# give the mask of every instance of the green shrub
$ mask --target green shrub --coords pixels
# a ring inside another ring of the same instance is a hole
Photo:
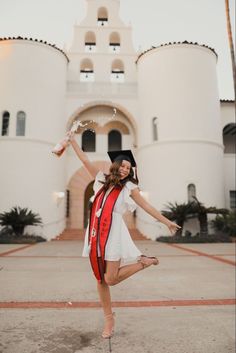
[[[42,221],[39,215],[26,208],[23,208],[15,206],[8,212],[6,212],[0,213],[0,225],[4,226],[5,227],[11,227],[11,228],[16,236],[22,236],[24,232],[25,227],[29,225],[29,226],[38,225],[42,223]]]
[[[234,210],[224,215],[217,215],[215,219],[216,220],[212,220],[211,223],[214,229],[219,232],[226,234],[227,234],[230,236],[236,236],[236,210]]]

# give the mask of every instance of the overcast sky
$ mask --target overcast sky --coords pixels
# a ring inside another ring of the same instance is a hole
[[[225,14],[225,0],[120,0],[120,16],[126,24],[131,24],[133,28],[133,39],[135,48],[144,50],[151,47],[169,42],[186,40],[205,44],[215,49],[218,55],[218,62],[217,66],[220,97],[222,99],[233,99],[233,86],[230,56],[227,34]],[[62,49],[71,42],[73,33],[73,25],[78,23],[84,18],[86,11],[86,0],[0,0],[0,37],[13,36],[23,36],[46,40],[50,43],[55,44]],[[231,19],[234,34],[235,32],[235,0],[230,0]]]

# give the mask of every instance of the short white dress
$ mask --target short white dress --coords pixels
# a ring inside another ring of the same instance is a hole
[[[105,255],[105,260],[111,261],[115,261],[122,260],[123,262],[132,261],[138,258],[141,254],[140,250],[136,246],[133,241],[130,235],[127,227],[123,219],[122,215],[127,211],[134,211],[137,207],[135,203],[130,196],[132,190],[139,186],[129,181],[128,181],[123,188],[120,193],[115,204],[113,211],[112,222],[108,239],[106,246]],[[100,171],[96,176],[93,188],[94,194],[90,201],[93,201],[96,194],[100,189],[103,185],[104,180],[105,182],[105,177],[104,173]],[[82,256],[84,257],[88,257],[90,252],[89,241],[88,243],[89,223],[86,230],[85,237],[84,246]]]

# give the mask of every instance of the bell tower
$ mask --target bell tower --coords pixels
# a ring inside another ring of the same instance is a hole
[[[132,41],[132,31],[131,26],[126,25],[119,17],[119,12],[120,4],[119,0],[87,0],[87,13],[85,17],[79,25],[75,25],[73,38],[71,46],[67,53],[70,60],[69,71],[69,82],[93,82],[106,83],[110,82],[125,83],[136,83],[136,66],[135,62],[137,55],[134,49]]]

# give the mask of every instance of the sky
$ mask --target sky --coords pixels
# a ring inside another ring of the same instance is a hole
[[[133,29],[133,39],[135,50],[142,51],[151,47],[170,42],[187,40],[207,45],[215,49],[218,55],[217,70],[220,99],[233,99],[234,95],[230,53],[227,32],[224,0],[120,0],[120,18],[127,24],[131,24]],[[86,0],[0,0],[0,37],[16,36],[31,37],[35,39],[42,39],[62,49],[68,48],[72,40],[74,24],[79,24],[86,14]],[[229,0],[232,30],[235,34],[235,0]]]

